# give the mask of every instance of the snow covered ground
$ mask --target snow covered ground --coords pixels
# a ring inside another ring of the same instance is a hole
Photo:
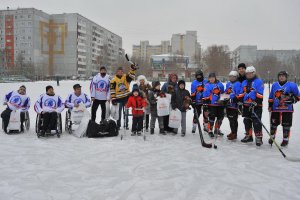
[[[64,133],[60,139],[56,138],[37,139],[34,129],[36,116],[33,108],[30,109],[31,125],[30,131],[19,135],[7,135],[1,132],[0,137],[0,199],[8,200],[12,199],[37,200],[56,199],[60,200],[69,199],[75,200],[106,199],[110,200],[139,199],[147,200],[168,199],[231,199],[247,200],[270,199],[300,199],[300,163],[285,161],[275,147],[271,148],[267,143],[267,137],[264,133],[264,145],[258,149],[254,144],[242,144],[240,140],[244,133],[242,118],[238,118],[240,123],[238,141],[230,142],[223,138],[217,140],[218,149],[206,149],[201,146],[198,134],[193,135],[191,131],[192,123],[192,111],[188,112],[187,122],[188,126],[186,137],[175,136],[147,135],[147,141],[143,141],[142,137],[131,137],[128,132],[125,139],[121,142],[120,137],[96,139],[80,138]],[[56,82],[42,82],[26,83],[28,93],[31,98],[33,104],[41,93],[45,93],[45,86],[49,84],[53,85],[57,94],[65,98],[72,90],[72,86],[76,81],[62,81],[60,86],[56,88]],[[294,125],[289,146],[283,150],[287,155],[300,157],[300,127],[299,123],[300,111],[300,102],[295,107]],[[8,91],[18,89],[20,83],[1,83],[0,98]],[[265,106],[263,116],[263,122],[269,127],[267,106],[267,88],[265,88]],[[226,117],[222,126],[222,131],[229,134],[230,128]],[[89,94],[89,82],[78,82],[84,86],[82,90]],[[281,142],[282,136],[280,127],[277,141]],[[211,140],[205,134],[206,141]],[[0,106],[2,111],[5,106]],[[65,115],[64,111],[63,116],[63,124]],[[187,84],[188,89],[191,84]]]

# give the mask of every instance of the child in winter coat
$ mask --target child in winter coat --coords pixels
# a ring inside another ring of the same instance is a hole
[[[129,98],[127,103],[126,108],[132,108],[133,121],[132,124],[132,136],[138,135],[139,136],[141,135],[142,127],[143,129],[144,110],[146,108],[147,104],[146,100],[141,96],[138,89],[133,89],[132,94]]]
[[[186,111],[191,108],[189,108],[191,101],[190,95],[189,91],[185,89],[185,82],[184,80],[180,80],[178,83],[178,87],[177,91],[174,91],[172,95],[171,101],[171,105],[173,110],[178,109],[181,111],[181,136],[184,137],[186,133]],[[173,133],[176,134],[177,134],[178,129],[174,129]]]
[[[216,79],[216,74],[214,73],[210,73],[208,77],[209,81],[205,86],[205,88],[203,94],[203,100],[204,104],[208,107],[209,113],[209,122],[208,126],[209,136],[214,138],[215,134],[217,134],[222,136],[223,135],[219,130],[223,120],[224,116],[224,107],[220,101],[220,97],[223,92],[224,94],[224,87],[222,83]],[[215,125],[214,134],[212,130],[214,126],[214,124]],[[217,119],[216,123],[215,124],[216,117]]]
[[[157,118],[159,124],[160,134],[161,134],[165,135],[164,128],[163,117],[159,117],[157,111],[157,98],[165,96],[165,95],[160,89],[160,82],[158,81],[154,81],[152,84],[152,90],[150,90],[148,95],[148,99],[150,103],[151,116],[150,125],[150,133],[153,134],[154,134],[154,130],[156,121]]]

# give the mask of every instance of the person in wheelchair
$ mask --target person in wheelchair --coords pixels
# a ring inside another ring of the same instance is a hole
[[[1,117],[3,120],[3,128],[5,133],[8,133],[7,126],[8,128],[11,112],[17,110],[21,111],[20,112],[21,126],[21,132],[24,132],[24,128],[25,114],[29,110],[30,106],[30,99],[26,94],[26,88],[23,84],[18,90],[19,91],[12,91],[5,95],[4,99],[3,104],[7,106],[5,110],[1,113]]]
[[[60,114],[64,109],[64,104],[60,96],[56,95],[55,95],[53,87],[49,85],[49,86],[46,87],[46,94],[42,94],[36,102],[34,108],[37,113],[42,115],[43,117],[43,126],[41,127],[41,131],[40,135],[45,137],[45,133],[47,134],[51,134],[51,130],[56,130],[56,133],[60,132],[57,128],[57,120],[58,114]]]
[[[91,106],[91,101],[88,95],[84,93],[81,92],[81,87],[83,87],[79,84],[75,84],[73,87],[74,91],[73,93],[69,94],[65,102],[66,109],[67,108],[69,108],[69,111],[73,109],[74,107],[77,108],[79,107],[80,103],[83,103],[85,106],[87,108]]]
[[[82,107],[80,107],[81,103],[86,108],[87,108],[91,106],[91,101],[88,95],[84,93],[81,92],[81,87],[79,84],[75,84],[73,87],[74,91],[73,93],[69,94],[65,102],[65,107],[69,109],[68,110],[66,114],[65,129],[70,133],[72,133],[72,124],[80,124],[81,120],[83,116],[83,110],[80,109]],[[74,108],[79,108],[79,109],[80,110],[76,109],[74,110]],[[75,111],[76,112],[71,112],[74,111]]]

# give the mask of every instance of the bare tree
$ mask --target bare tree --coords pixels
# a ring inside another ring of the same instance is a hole
[[[264,56],[260,59],[256,60],[256,61],[254,64],[255,68],[256,67],[258,74],[266,80],[270,78],[272,80],[276,80],[277,74],[279,70],[283,70],[284,68],[282,64],[277,58],[276,56]]]
[[[214,45],[210,46],[204,51],[203,56],[203,61],[207,69],[207,71],[212,72],[218,72],[216,73],[220,76],[224,76],[227,75],[230,70],[230,65],[231,67],[230,61],[231,63],[229,48],[227,45]]]

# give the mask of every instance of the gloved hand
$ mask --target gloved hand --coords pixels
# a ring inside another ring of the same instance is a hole
[[[225,98],[223,101],[223,106],[227,106],[230,100],[229,98]]]
[[[132,64],[131,64],[130,68],[132,68],[130,69],[134,71],[138,69],[137,67],[138,65],[134,63]]]
[[[249,107],[249,111],[252,111],[257,105],[257,103],[255,102],[251,102]]]
[[[239,101],[239,100],[235,95],[232,100],[233,103],[238,103]]]
[[[194,110],[196,106],[196,101],[194,100],[192,100],[191,105],[193,108]]]
[[[208,109],[208,105],[207,104],[203,104],[203,111],[207,111]]]
[[[288,99],[286,100],[285,101],[286,104],[293,104],[297,102],[297,100],[294,95],[290,95]]]
[[[112,105],[117,105],[117,100],[116,99],[112,99]]]

